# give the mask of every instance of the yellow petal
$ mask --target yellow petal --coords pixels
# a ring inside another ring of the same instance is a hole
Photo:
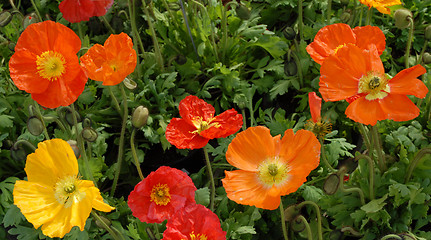
[[[116,208],[112,207],[104,202],[99,190],[99,189],[94,186],[93,182],[85,180],[82,180],[80,184],[81,187],[84,188],[88,188],[84,191],[89,195],[91,195],[93,200],[92,203],[92,207],[97,210],[105,212],[109,212],[115,209]]]

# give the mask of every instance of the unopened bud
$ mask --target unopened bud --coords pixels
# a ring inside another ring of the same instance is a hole
[[[431,25],[428,25],[425,29],[425,39],[430,40],[431,42]]]
[[[290,223],[291,229],[295,232],[300,232],[304,231],[306,226],[305,225],[305,224],[299,216],[300,216],[302,215],[298,215],[294,220],[290,222],[291,224]]]
[[[324,183],[323,188],[324,192],[329,195],[332,195],[336,193],[339,187],[340,180],[338,175],[336,173],[332,173],[334,174],[329,175],[326,179]]]
[[[175,57],[175,62],[180,65],[183,65],[187,62],[187,58],[183,55],[179,55]]]
[[[411,20],[413,17],[412,13],[410,10],[406,9],[397,9],[394,14],[395,24],[397,28],[402,29],[409,27]]]
[[[40,119],[35,116],[33,116],[29,118],[27,122],[27,126],[28,130],[31,134],[35,136],[39,136],[42,133],[44,128],[43,124]]]
[[[343,23],[347,23],[350,19],[351,15],[350,13],[345,11],[345,13],[344,11],[340,17],[341,22]]]
[[[39,22],[38,16],[34,13],[29,13],[31,14],[26,15],[23,20],[22,23],[24,29],[26,28],[31,24]]]
[[[284,71],[287,76],[295,76],[297,73],[297,67],[296,62],[292,59],[290,60],[286,60],[284,64]]]
[[[76,141],[74,140],[68,140],[67,142],[71,147],[77,159],[78,158],[80,157],[80,151]]]
[[[169,9],[173,11],[177,11],[181,9],[180,5],[176,2],[169,2],[168,5]]]
[[[104,227],[109,226],[111,225],[111,221],[107,218],[101,215],[99,215],[100,220],[98,219],[97,218],[95,222],[97,226],[101,228],[106,228]]]
[[[299,212],[297,208],[296,209],[296,205],[292,205],[288,206],[284,211],[285,219],[286,222],[290,222],[296,218],[299,214]]]
[[[132,117],[132,125],[136,128],[140,128],[144,126],[147,122],[149,114],[149,112],[147,108],[142,106],[138,106],[134,111]]]
[[[9,50],[14,51],[15,49],[16,43],[12,42],[9,42],[8,46],[9,48]]]
[[[296,34],[295,30],[291,27],[287,27],[283,30],[283,34],[286,39],[291,40],[295,39],[296,38]]]
[[[130,90],[132,90],[136,88],[137,87],[137,83],[131,79],[127,77],[123,80],[123,84],[126,85],[124,86]]]
[[[11,13],[9,11],[5,10],[0,13],[0,27],[4,27],[9,24],[13,17]]]
[[[74,126],[73,113],[74,112],[66,111],[65,115],[65,119],[70,126]],[[78,124],[80,121],[81,123],[81,117],[79,113],[75,111]]]
[[[25,150],[21,147],[17,147],[13,146],[10,150],[11,158],[17,161],[25,161],[27,157],[27,154]]]
[[[98,136],[97,132],[92,128],[88,127],[87,127],[82,130],[82,135],[83,139],[89,142],[93,142],[96,141],[96,140]]]
[[[423,59],[424,64],[430,64],[431,62],[431,54],[427,52],[425,54],[424,52]]]
[[[241,4],[242,5],[239,5],[236,9],[236,13],[238,17],[242,20],[247,20],[249,19],[251,14],[249,9],[245,6]]]

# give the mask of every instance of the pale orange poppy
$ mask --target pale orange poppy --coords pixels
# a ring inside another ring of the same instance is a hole
[[[389,8],[388,7],[402,4],[400,0],[359,0],[361,3],[369,7],[369,8],[373,7],[377,9],[380,12],[386,14],[390,14],[391,12]]]

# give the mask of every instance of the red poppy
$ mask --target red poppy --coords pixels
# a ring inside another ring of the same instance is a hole
[[[208,239],[215,240],[226,240],[226,232],[222,230],[219,218],[211,211],[207,208],[201,205],[197,204],[193,204],[187,206],[180,210],[171,217],[168,221],[166,225],[166,229],[163,234],[163,240],[177,240],[181,239],[200,240],[204,240]]]
[[[138,218],[143,222],[152,223],[160,223],[167,219],[179,209],[186,205],[195,203],[195,193],[196,189],[190,177],[185,173],[177,169],[163,166],[149,174],[145,179],[138,183],[128,197],[128,204],[134,216]]]
[[[182,118],[173,118],[168,125],[166,129],[166,137],[168,141],[179,149],[183,149],[187,148],[192,149],[196,149],[204,147],[210,139],[217,138],[224,138],[238,131],[242,126],[243,122],[242,115],[237,113],[234,109],[227,110],[214,118],[215,110],[213,106],[195,96],[188,96],[179,103],[179,112]]]
[[[31,24],[24,30],[17,42],[14,55],[11,58],[9,64],[10,75],[15,84],[19,89],[30,93],[32,98],[45,108],[55,108],[61,106],[67,106],[73,103],[83,91],[87,78],[79,64],[77,53],[81,47],[81,42],[79,38],[72,30],[61,24],[50,21],[43,21],[45,22]]]
[[[106,13],[112,5],[114,0],[65,0],[60,3],[59,8],[63,15],[63,18],[72,23],[84,21],[88,21],[90,17],[97,16],[102,16],[106,14]]]
[[[284,136],[281,140],[279,135],[272,137],[268,128],[261,126],[251,127],[237,135],[229,145],[226,155],[227,161],[232,165],[240,169],[235,171],[225,171],[226,177],[222,181],[224,187],[228,198],[240,204],[247,205],[253,205],[259,208],[273,210],[280,206],[280,197],[296,191],[305,181],[310,172],[319,165],[320,153],[320,143],[312,132],[305,130],[300,130],[294,133],[292,129],[285,131]]]
[[[313,42],[306,47],[306,49],[315,62],[322,64],[327,57],[337,52],[339,49],[348,44],[354,44],[363,49],[369,49],[371,45],[376,45],[380,56],[385,48],[385,36],[381,30],[377,27],[371,26],[358,27],[351,29],[349,25],[342,23],[338,23],[336,24],[328,25],[319,30],[315,37]]]
[[[346,115],[354,121],[365,124],[375,125],[378,120],[391,119],[395,121],[405,121],[413,119],[419,115],[419,110],[411,100],[405,95],[413,95],[419,98],[424,98],[429,91],[423,82],[416,78],[426,72],[426,69],[419,65],[403,70],[394,77],[390,78],[385,74],[383,65],[377,50],[374,46],[369,50],[363,50],[354,45],[349,45],[339,50],[335,55],[329,56],[321,66],[320,88],[320,92],[325,101],[332,101],[347,100],[350,104],[346,110]]]
[[[87,74],[89,78],[98,81],[102,81],[104,85],[116,85],[120,83],[130,74],[134,71],[137,63],[137,57],[136,52],[133,48],[133,43],[130,37],[126,33],[121,33],[117,35],[111,34],[109,38],[105,41],[104,45],[96,44],[89,49],[85,55],[80,58],[81,62],[81,65]]]

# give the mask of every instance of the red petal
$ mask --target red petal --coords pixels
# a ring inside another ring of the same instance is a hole
[[[322,100],[320,97],[319,98],[315,92],[311,92],[307,95],[309,96],[309,100],[310,110],[313,122],[318,122],[321,117],[321,106]]]
[[[208,129],[201,132],[201,136],[202,136],[209,139],[218,138],[223,138],[233,134],[239,130],[242,127],[243,123],[243,119],[241,114],[238,114],[236,110],[232,109],[226,111],[215,117],[213,121],[211,121],[211,124],[215,124],[217,125],[211,127]],[[218,126],[220,127],[215,127]]]
[[[364,49],[371,49],[370,45],[375,45],[378,51],[379,55],[381,55],[385,49],[385,36],[381,29],[375,26],[371,26],[367,25],[368,26],[359,27],[355,27],[353,30],[356,36],[356,45],[361,48]]]
[[[192,125],[191,125],[183,119],[177,118],[173,118],[168,125],[165,132],[167,140],[178,148],[181,149],[196,149],[204,147],[208,142],[210,140],[201,136],[197,133],[193,133],[197,129]]]
[[[203,100],[198,98],[198,97],[191,95],[189,95],[179,103],[179,112],[181,117],[187,122],[191,125],[193,125],[193,124],[192,120],[197,117],[201,117],[203,121],[208,121],[212,119],[214,117],[215,111],[214,107]]]
[[[427,89],[426,85],[420,80],[416,78],[421,75],[426,73],[426,69],[420,65],[416,65],[407,69],[405,69],[398,73],[396,76],[389,80],[390,92],[396,94],[413,95],[419,98],[424,98],[428,92],[428,87]]]

